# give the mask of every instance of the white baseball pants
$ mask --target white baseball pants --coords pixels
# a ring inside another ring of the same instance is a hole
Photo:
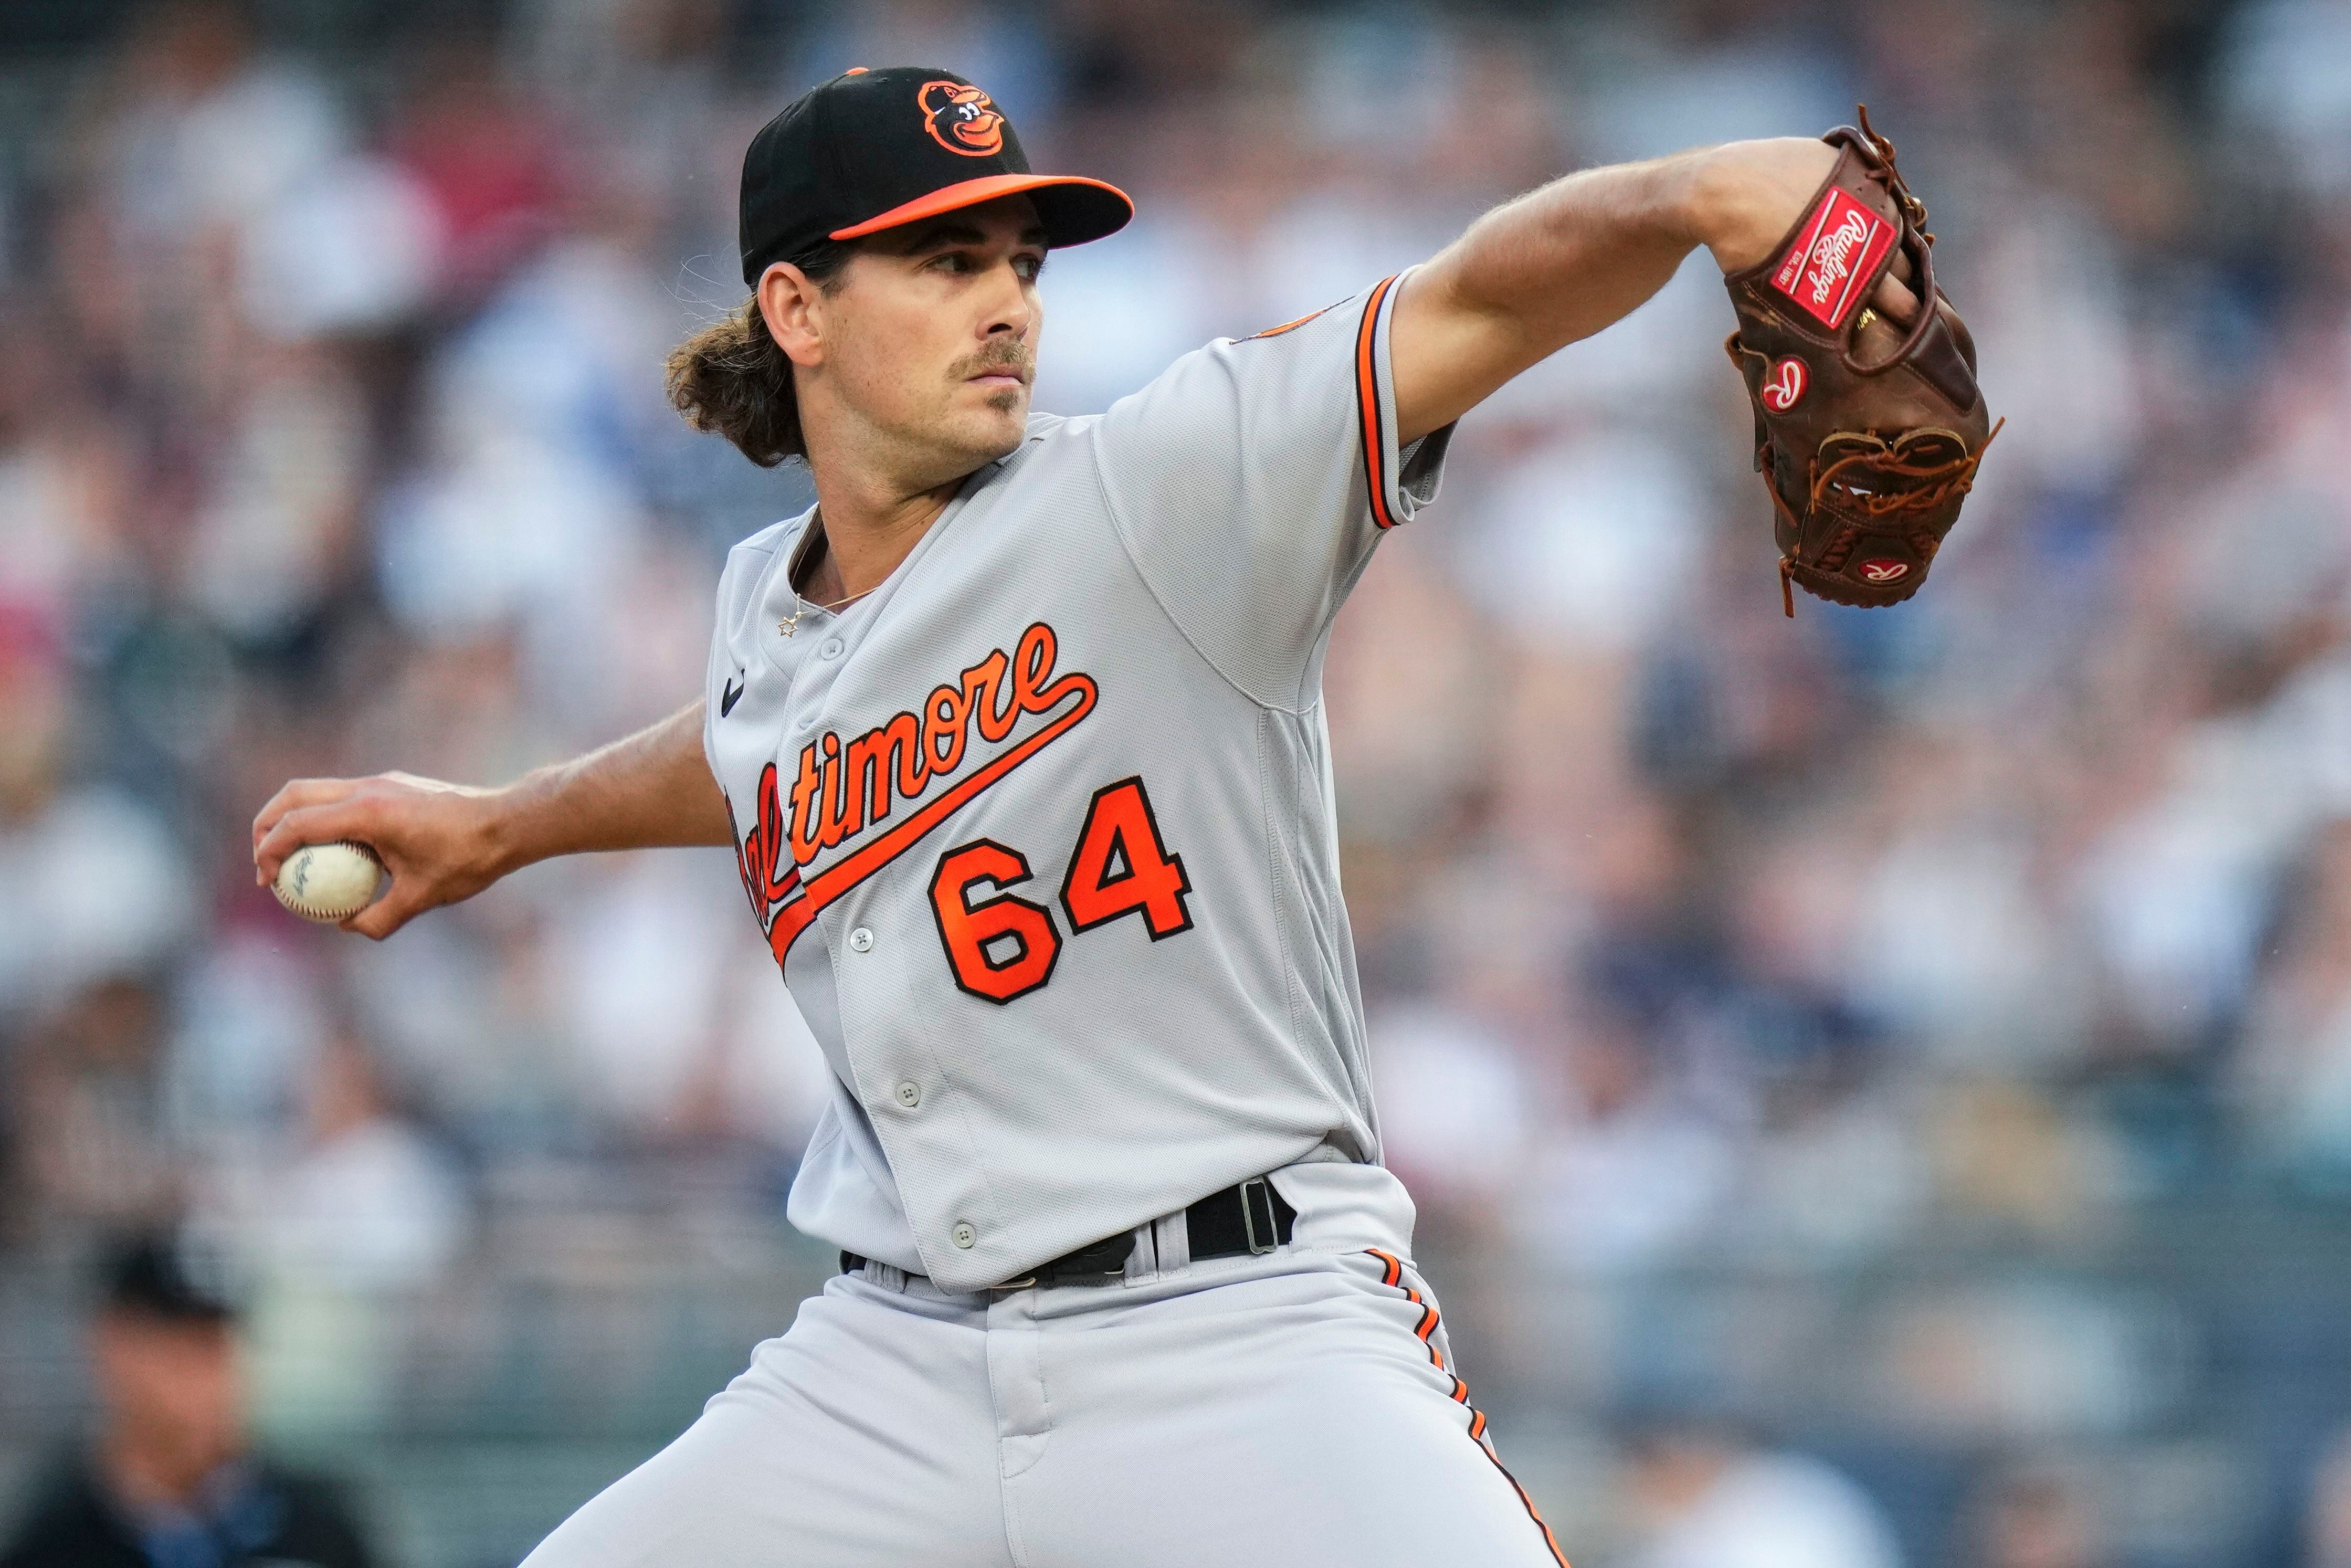
[[[880,1264],[833,1280],[674,1442],[582,1507],[528,1557],[524,1568],[813,1568],[922,1563],[946,1568],[1181,1568],[1259,1562],[1300,1568],[1460,1563],[1488,1568],[1564,1568],[1550,1531],[1493,1453],[1484,1419],[1456,1374],[1434,1298],[1407,1261],[1412,1211],[1400,1186],[1376,1166],[1293,1166],[1273,1178],[1299,1215],[1292,1243],[1270,1255],[1188,1261],[1179,1213],[1151,1227],[1124,1282],[952,1295]]]

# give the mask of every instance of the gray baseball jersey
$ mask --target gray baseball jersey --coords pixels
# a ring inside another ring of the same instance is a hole
[[[1400,451],[1387,366],[1392,279],[1287,328],[1198,350],[1099,417],[1034,416],[1019,448],[975,474],[889,580],[836,616],[804,602],[793,586],[820,537],[810,512],[739,544],[726,564],[708,678],[707,756],[732,812],[744,889],[836,1081],[789,1198],[800,1229],[955,1291],[981,1289],[1249,1176],[1311,1158],[1378,1160],[1350,933],[1340,894],[1320,664],[1331,622],[1381,535],[1434,495],[1447,432]]]

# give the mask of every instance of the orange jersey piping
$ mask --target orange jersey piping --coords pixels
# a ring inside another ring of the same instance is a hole
[[[1364,441],[1365,472],[1374,521],[1382,529],[1393,528],[1396,521],[1389,506],[1385,462],[1385,427],[1380,405],[1374,354],[1377,324],[1383,303],[1397,278],[1393,275],[1374,287],[1365,308],[1359,330],[1356,356],[1356,381]]]

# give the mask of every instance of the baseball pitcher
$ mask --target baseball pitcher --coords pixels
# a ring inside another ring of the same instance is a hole
[[[1562,1550],[1500,1461],[1412,1254],[1413,1204],[1383,1165],[1338,857],[1320,671],[1332,620],[1381,539],[1435,494],[1454,423],[1517,372],[1634,309],[1700,244],[1732,275],[1774,258],[1830,187],[1837,147],[1798,139],[1740,143],[1568,177],[1489,213],[1434,259],[1299,320],[1196,350],[1099,417],[1030,412],[1048,256],[1123,226],[1129,198],[1100,181],[1030,172],[1013,127],[981,88],[941,68],[854,69],[806,93],[755,136],[742,168],[739,240],[749,302],[674,352],[668,385],[683,414],[763,465],[804,460],[819,502],[736,546],[724,571],[703,695],[668,720],[590,755],[493,789],[391,776],[288,783],[254,824],[258,876],[308,842],[372,844],[393,880],[347,927],[375,938],[543,856],[661,845],[731,845],[746,904],[831,1067],[831,1098],[789,1197],[792,1223],[841,1249],[841,1270],[680,1438],[585,1506],[537,1550],[531,1568],[934,1563],[1057,1568],[1210,1563],[1557,1565]],[[1917,317],[1898,247],[1847,248],[1859,297],[1898,324]]]

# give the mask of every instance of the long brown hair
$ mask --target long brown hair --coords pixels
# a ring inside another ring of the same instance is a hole
[[[721,319],[696,331],[671,350],[666,361],[665,382],[671,402],[695,429],[722,435],[754,464],[770,468],[789,458],[807,458],[791,363],[768,329],[756,294]],[[789,260],[828,294],[836,291],[853,249],[850,244],[824,241]]]

